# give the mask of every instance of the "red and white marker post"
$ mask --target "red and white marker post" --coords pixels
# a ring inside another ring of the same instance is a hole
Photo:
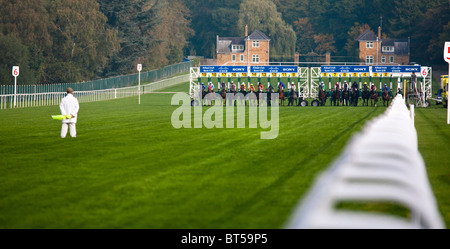
[[[421,76],[423,77],[422,80],[421,91],[422,89],[422,106],[425,106],[426,96],[425,97],[426,92],[425,81],[426,83],[426,78],[428,75],[428,67],[421,67]]]
[[[17,84],[17,77],[19,76],[20,72],[19,66],[13,66],[12,71],[12,75],[13,75],[15,79],[14,90],[14,109],[16,106]]]
[[[449,78],[450,76],[450,42],[445,42],[444,53],[444,59],[448,64],[449,62]],[[450,81],[447,87],[447,120],[447,124],[450,124],[450,111],[449,98],[450,96],[448,96],[449,91]],[[446,87],[444,86],[443,86],[444,88]]]

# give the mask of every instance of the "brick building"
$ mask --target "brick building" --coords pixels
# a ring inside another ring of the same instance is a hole
[[[248,28],[246,25],[245,30],[245,37],[221,37],[217,36],[217,65],[231,65],[229,66],[237,65],[265,65],[269,63],[269,46],[270,40],[265,34],[258,30],[255,30],[249,37],[248,32]]]
[[[369,65],[374,64],[393,64],[408,65],[410,62],[410,43],[409,39],[381,39],[381,27],[378,30],[378,36],[375,35],[373,31],[369,30],[364,33],[358,38],[356,39],[359,43],[359,59]]]

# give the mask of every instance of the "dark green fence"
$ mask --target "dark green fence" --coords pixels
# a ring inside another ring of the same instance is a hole
[[[68,87],[72,87],[76,91],[87,91],[109,89],[126,87],[136,85],[138,82],[138,74],[133,74],[129,75],[119,76],[109,78],[77,83],[44,84],[40,85],[17,85],[17,94],[41,93],[58,92],[65,92]],[[158,81],[182,73],[189,72],[190,67],[193,66],[193,62],[185,62],[183,63],[167,66],[161,69],[145,72],[141,72],[141,83],[146,82],[146,83]],[[2,85],[0,88],[0,95],[14,94],[14,85]],[[18,80],[20,81],[20,76]]]

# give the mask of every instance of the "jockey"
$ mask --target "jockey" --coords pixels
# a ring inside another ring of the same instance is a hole
[[[280,89],[284,90],[285,88],[285,84],[284,86],[283,82],[279,82],[277,87],[280,88],[281,85],[282,88]]]
[[[371,87],[371,91],[376,91],[376,87],[374,83]]]
[[[208,90],[214,91],[215,86],[214,85],[212,82],[209,82]]]
[[[343,86],[345,92],[348,88],[348,85],[346,81],[344,81],[344,85]]]
[[[224,81],[221,83],[221,89],[223,89],[227,90],[227,87]]]
[[[206,88],[204,83],[201,84],[202,86],[203,91],[205,91]]]
[[[368,90],[367,82],[364,82],[364,90]]]
[[[325,85],[323,81],[322,81],[319,86],[320,86],[323,91],[325,91]]]
[[[335,88],[333,89],[338,90],[339,90],[339,83],[337,82],[336,81]]]
[[[236,91],[236,86],[234,82],[232,80],[231,85],[231,89],[229,90],[233,90]]]
[[[246,85],[243,81],[243,83],[241,83],[241,89],[245,91],[246,91]]]
[[[296,87],[294,83],[292,81],[291,88],[291,89],[295,91],[296,89]]]
[[[385,90],[389,92],[389,88],[386,83],[385,85],[384,83],[383,92]]]
[[[260,81],[258,84],[258,91],[261,91],[261,93],[264,89],[264,87],[261,83]]]
[[[255,92],[255,88],[252,82],[249,89],[251,92]]]
[[[358,88],[358,83],[355,81],[352,86],[352,89],[357,90]]]

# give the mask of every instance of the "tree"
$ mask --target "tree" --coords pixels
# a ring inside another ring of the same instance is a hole
[[[284,57],[293,58],[295,50],[296,36],[291,26],[286,24],[282,19],[281,15],[277,10],[276,5],[270,0],[243,0],[239,12],[238,29],[240,29],[243,35],[245,25],[248,24],[249,31],[258,29],[272,38],[270,45],[271,57],[274,58]]]
[[[149,36],[154,38],[150,45],[150,49],[144,59],[147,69],[162,67],[170,63],[181,62],[183,48],[187,45],[187,41],[193,33],[193,31],[190,27],[189,15],[189,11],[181,1],[177,0],[158,0],[151,10],[155,23],[148,32]]]
[[[108,58],[114,54],[118,49],[117,31],[112,29],[105,28],[106,18],[99,10],[99,6],[96,0],[79,1],[75,0],[56,0],[51,2],[50,9],[56,28],[52,34],[55,41],[53,48],[54,59],[49,66],[54,72],[56,68],[64,67],[68,73],[61,75],[49,75],[50,81],[79,81],[92,78],[96,72],[101,72],[105,66]]]
[[[19,39],[12,34],[6,35],[6,36],[0,33],[0,85],[4,85],[11,84],[14,82],[11,72],[13,66],[20,66],[20,80],[17,82],[20,84],[31,84],[35,83],[35,77],[34,72],[30,70],[29,63],[30,53],[28,47],[22,43]]]
[[[50,15],[47,8],[48,6],[45,0],[35,0],[7,1],[1,0],[0,17],[0,33],[5,35],[3,43],[15,39],[17,44],[16,48],[23,48],[27,50],[28,57],[21,57],[22,60],[26,58],[26,61],[21,61],[21,82],[27,82],[27,84],[33,84],[42,82],[45,77],[46,60],[45,56],[52,52],[53,39],[50,33],[55,30],[55,26],[51,20]],[[3,58],[5,64],[1,64],[2,67],[10,66],[11,61],[7,61]],[[10,45],[3,44],[5,47]]]
[[[1,7],[0,10],[0,31],[4,34],[13,34],[24,44],[28,46],[33,44],[43,49],[47,49],[51,47],[53,42],[52,41],[51,33],[49,33],[55,29],[55,27],[51,20],[50,15],[46,7],[48,6],[45,0],[30,0],[12,1],[0,0]]]
[[[450,40],[450,5],[446,3],[430,9],[426,12],[424,18],[417,26],[417,32],[414,32],[411,38],[411,49],[414,61],[415,61],[423,65],[428,65],[429,63],[438,64],[444,64],[442,57],[443,46],[445,42]]]
[[[394,1],[394,7],[392,10],[392,16],[394,17],[389,20],[390,28],[390,32],[393,37],[407,37],[416,31],[418,25],[424,17],[427,10],[435,7],[440,4],[446,3],[448,5],[448,1],[438,0],[429,0],[425,1],[419,0],[404,0],[400,1]]]
[[[238,36],[239,32],[237,22],[239,18],[238,11],[242,0],[194,0],[185,2],[190,11],[192,16],[192,21],[191,25],[195,32],[195,36],[190,39],[190,47],[191,55],[200,55],[212,58],[216,55],[216,36],[219,35],[223,37],[232,36]]]
[[[118,30],[118,36],[121,41],[119,53],[114,56],[105,71],[104,76],[134,72],[136,64],[142,63],[145,70],[161,67],[173,62],[180,62],[182,58],[184,48],[188,45],[187,40],[193,35],[193,31],[190,27],[190,15],[189,11],[181,0],[143,0],[117,1],[99,0],[102,12],[108,17],[108,24],[110,28],[114,28]]]
[[[305,54],[314,51],[316,46],[315,43],[314,38],[315,32],[310,22],[309,23],[309,18],[300,18],[296,21],[294,21],[294,26],[297,36],[297,45],[296,47],[298,52]]]
[[[336,48],[334,45],[335,43],[334,36],[330,34],[319,34],[314,36],[314,41],[316,45],[316,47],[315,51],[319,54],[324,54],[328,52],[332,53],[336,53]]]
[[[106,18],[100,11],[96,0],[79,1],[71,0],[22,0],[20,1],[1,1],[0,30],[4,37],[4,46],[9,46],[11,40],[16,39],[16,49],[27,50],[21,58],[28,60],[21,62],[21,75],[27,75],[27,70],[33,82],[27,82],[28,84],[37,83],[71,82],[91,79],[102,71],[108,59],[118,49],[117,35],[115,30],[105,29]]]
[[[305,3],[308,1],[303,1],[281,0],[273,0],[273,1],[276,5],[278,10],[282,13],[283,19],[284,19],[286,23],[291,24],[298,20],[300,18],[307,18],[307,13],[305,9]]]
[[[362,24],[362,25],[357,22],[356,22],[353,27],[352,26],[348,32],[347,31],[348,38],[346,44],[344,48],[348,56],[357,57],[358,57],[359,50],[358,48],[356,39],[369,29],[370,31],[370,28],[368,24]]]

